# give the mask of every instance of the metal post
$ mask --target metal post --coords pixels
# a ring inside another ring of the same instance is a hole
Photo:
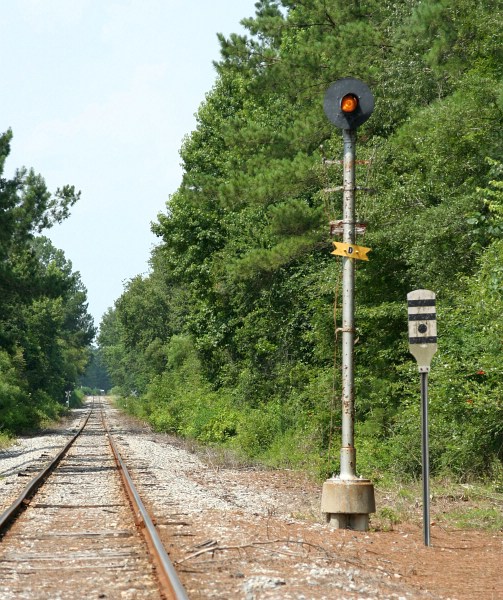
[[[321,508],[331,526],[338,529],[348,528],[366,532],[369,527],[369,514],[375,511],[374,489],[371,481],[356,477],[356,452],[354,442],[355,409],[354,372],[354,348],[355,328],[354,321],[355,305],[354,301],[355,279],[355,268],[354,259],[343,255],[342,262],[342,422],[342,440],[340,454],[340,475],[327,480],[323,485]],[[355,173],[356,129],[343,129],[344,154],[343,159],[343,242],[354,246],[355,238]]]
[[[408,312],[409,351],[416,358],[421,379],[421,429],[423,496],[423,518],[424,544],[430,547],[430,504],[429,481],[428,414],[428,375],[432,358],[437,350],[436,298],[433,290],[419,289],[407,293]]]
[[[424,546],[430,546],[430,502],[429,481],[430,477],[429,472],[429,456],[428,433],[428,372],[421,372],[421,418],[422,440],[422,468],[423,490],[423,522]]]
[[[354,422],[355,418],[354,397],[354,308],[355,259],[343,257],[342,262],[342,394],[342,424],[341,469],[340,473],[341,479],[351,479],[356,477],[356,454],[354,446]],[[343,162],[343,243],[355,244],[355,218],[354,214],[355,196],[355,168],[356,130],[342,129],[344,147]]]
[[[333,83],[327,90],[324,100],[324,111],[330,121],[342,131],[344,148],[343,153],[343,242],[338,244],[334,242],[336,249],[332,254],[342,256],[342,408],[342,439],[340,455],[340,476],[335,475],[324,482],[321,501],[321,511],[326,517],[327,522],[336,528],[350,528],[362,531],[368,530],[370,513],[375,512],[374,488],[369,480],[356,478],[356,454],[354,443],[355,409],[354,402],[354,343],[355,331],[354,320],[355,258],[369,260],[363,256],[371,249],[355,246],[355,173],[356,129],[371,116],[374,106],[374,98],[371,91],[365,83],[355,78],[343,78]]]

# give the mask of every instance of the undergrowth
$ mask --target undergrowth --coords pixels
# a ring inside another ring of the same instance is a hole
[[[496,483],[491,481],[466,483],[444,478],[435,478],[430,481],[430,519],[433,526],[461,529],[472,529],[492,531],[503,531],[503,491]],[[386,531],[405,523],[413,523],[422,527],[422,481],[401,482],[389,480],[376,487],[376,496],[377,512],[372,517],[372,527],[377,530]]]

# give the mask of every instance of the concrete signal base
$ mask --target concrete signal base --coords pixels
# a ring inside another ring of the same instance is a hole
[[[321,510],[326,516],[327,523],[334,528],[341,529],[350,529],[358,531],[369,531],[369,514],[376,510],[373,484],[367,479],[342,479],[337,476],[324,482],[322,491]]]

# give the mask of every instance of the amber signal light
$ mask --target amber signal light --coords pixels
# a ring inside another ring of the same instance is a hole
[[[372,114],[374,107],[374,98],[370,89],[366,83],[356,78],[342,78],[332,83],[328,88],[324,96],[323,105],[324,111],[330,122],[340,129],[345,130],[355,130],[367,120]]]
[[[357,109],[359,102],[358,97],[352,93],[344,95],[341,101],[341,110],[345,113],[353,113]]]

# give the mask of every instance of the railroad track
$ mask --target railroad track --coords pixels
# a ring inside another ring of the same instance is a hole
[[[4,600],[12,598],[46,598],[50,599],[117,598],[185,600],[187,595],[159,538],[152,520],[142,502],[107,426],[102,404],[96,403],[92,407],[79,430],[37,475],[33,477],[14,501],[0,516],[0,597]]]

